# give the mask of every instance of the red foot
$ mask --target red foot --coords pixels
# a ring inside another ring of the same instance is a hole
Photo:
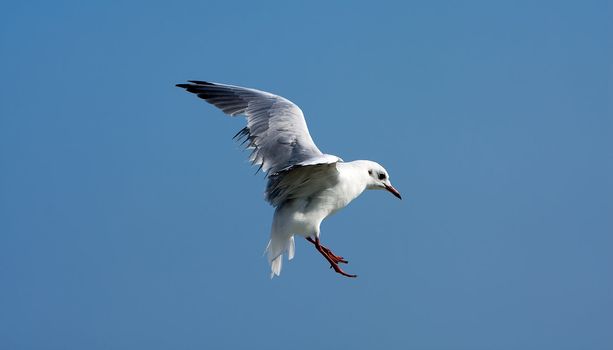
[[[344,276],[354,278],[358,276],[356,275],[348,274],[341,269],[338,265],[338,263],[343,263],[347,264],[349,262],[342,257],[334,254],[330,249],[320,244],[319,238],[317,236],[314,240],[310,237],[305,238],[310,242],[314,244],[316,248],[326,259],[330,264],[330,268],[332,268],[338,273]]]

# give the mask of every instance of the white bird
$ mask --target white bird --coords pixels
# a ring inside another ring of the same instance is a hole
[[[268,181],[265,193],[266,200],[275,208],[269,242],[266,250],[271,269],[271,278],[281,273],[283,253],[287,253],[290,261],[294,256],[295,248],[294,235],[305,237],[329,263],[336,272],[348,277],[357,277],[342,270],[338,263],[348,263],[343,257],[335,255],[331,250],[320,244],[320,224],[326,218],[346,206],[366,189],[385,189],[401,200],[401,194],[392,186],[387,171],[376,162],[365,160],[345,162],[339,157],[321,152],[311,138],[302,112],[298,106],[283,97],[254,89],[216,83],[189,80],[189,84],[176,85],[214,105],[230,116],[243,115],[247,117],[247,125],[234,136],[238,139],[244,138],[243,143],[248,142],[247,148],[252,149],[250,161],[267,173]]]

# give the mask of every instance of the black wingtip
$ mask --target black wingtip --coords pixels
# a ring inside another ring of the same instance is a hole
[[[202,85],[206,85],[211,86],[215,85],[214,83],[206,82],[207,81],[192,80],[188,80],[188,82],[190,82],[194,84]]]
[[[195,88],[199,86],[216,86],[216,84],[204,81],[194,80],[188,80],[189,84],[183,83],[174,85],[177,87],[189,90],[191,88]],[[189,91],[192,92],[194,91]]]

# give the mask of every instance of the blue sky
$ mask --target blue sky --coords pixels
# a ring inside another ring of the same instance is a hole
[[[4,2],[0,7],[0,301],[0,347],[4,349],[326,349],[609,349],[613,347],[613,136],[613,58],[610,1],[333,3],[179,2]],[[322,226],[322,241],[350,260],[347,270],[360,278],[349,280],[334,274],[308,243],[298,240],[296,258],[284,267],[281,277],[271,281],[264,253],[273,209],[263,201],[264,176],[256,174],[231,138],[245,120],[227,118],[219,111],[173,86],[190,78],[259,88],[286,96],[302,108],[319,149],[347,160],[372,159],[384,164],[404,198],[402,202],[385,192],[368,192]]]

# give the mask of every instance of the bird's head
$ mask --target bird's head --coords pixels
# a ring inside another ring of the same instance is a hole
[[[387,171],[379,164],[368,160],[365,164],[365,168],[368,173],[367,189],[383,189],[388,191],[398,198],[402,199],[399,191],[394,188],[391,183]]]

